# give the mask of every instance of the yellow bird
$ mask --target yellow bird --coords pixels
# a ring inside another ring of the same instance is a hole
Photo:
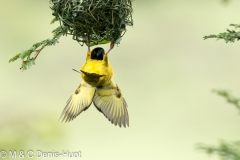
[[[99,111],[104,114],[106,118],[114,124],[117,125],[126,127],[126,125],[129,126],[129,118],[127,108],[127,104],[122,94],[120,89],[115,82],[112,81],[113,73],[112,67],[108,61],[108,52],[113,48],[113,44],[110,49],[106,54],[104,49],[99,47],[94,49],[90,52],[90,48],[89,48],[85,64],[80,68],[80,74],[82,78],[82,82],[80,84],[71,96],[67,102],[65,107],[61,115],[60,119],[63,117],[62,121],[68,122],[72,120],[78,116],[81,112],[87,110],[90,106],[92,102]]]

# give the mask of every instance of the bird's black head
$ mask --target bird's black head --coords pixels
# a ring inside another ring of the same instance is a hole
[[[104,49],[100,47],[96,47],[98,48],[93,49],[91,53],[91,59],[103,60],[103,57],[105,53]]]

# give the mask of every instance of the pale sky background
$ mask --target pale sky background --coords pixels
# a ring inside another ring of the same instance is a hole
[[[27,138],[29,142],[24,149],[39,149],[45,151],[59,150],[82,151],[82,160],[217,160],[217,158],[209,156],[196,149],[196,143],[217,144],[222,139],[233,141],[240,140],[240,117],[237,110],[222,98],[212,93],[211,89],[229,89],[235,96],[240,97],[240,63],[239,42],[232,44],[226,44],[222,41],[209,40],[204,41],[202,36],[225,31],[230,23],[239,23],[240,7],[239,0],[233,0],[227,5],[222,4],[220,0],[184,0],[134,1],[134,27],[129,27],[120,45],[109,54],[109,59],[115,72],[114,81],[119,85],[128,104],[128,110],[130,118],[130,127],[125,129],[112,125],[93,105],[70,123],[64,124],[57,122],[67,100],[81,81],[80,75],[71,69],[79,69],[85,61],[87,46],[82,47],[70,37],[62,37],[56,46],[45,48],[36,60],[36,65],[24,72],[19,70],[21,62],[7,63],[10,58],[23,50],[30,48],[32,44],[51,37],[51,31],[57,27],[58,23],[50,26],[50,22],[53,18],[47,0],[0,0],[0,7],[0,103],[0,129],[13,124],[7,122],[13,120],[23,126],[16,134],[26,134],[21,131],[36,128],[40,131],[45,129],[58,127],[60,132],[65,131],[61,139],[51,140],[47,136],[41,138],[41,146],[38,142],[34,132]],[[5,139],[10,141],[13,135],[8,135]],[[31,122],[28,128],[24,128],[26,122]],[[105,45],[104,48],[108,49],[109,45]],[[51,121],[47,121],[50,116]],[[56,132],[56,136],[61,133]]]

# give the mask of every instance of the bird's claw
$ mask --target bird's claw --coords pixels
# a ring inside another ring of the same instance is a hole
[[[106,54],[107,54],[114,48],[114,44],[115,46],[113,39],[110,44],[110,48]]]

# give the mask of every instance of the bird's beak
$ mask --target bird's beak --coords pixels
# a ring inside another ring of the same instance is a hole
[[[89,73],[82,70],[80,70],[81,72],[82,73],[87,76],[97,78],[99,78],[107,75],[102,75],[95,73]]]

